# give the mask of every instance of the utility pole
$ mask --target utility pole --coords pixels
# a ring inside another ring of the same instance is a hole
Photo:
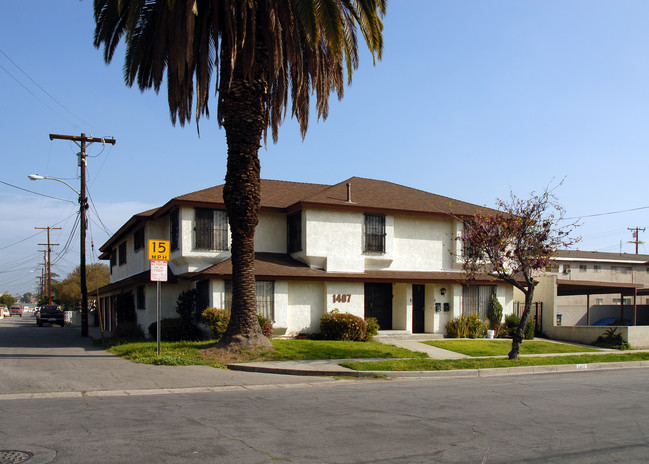
[[[47,254],[46,262],[47,268],[47,274],[48,304],[52,306],[51,289],[51,246],[58,246],[59,244],[55,244],[50,242],[50,230],[59,230],[62,228],[46,227],[35,227],[35,229],[40,229],[47,230],[47,244],[39,243],[39,245],[45,246],[46,244],[47,248],[46,252]]]
[[[79,194],[80,228],[80,279],[81,301],[81,335],[84,337],[88,336],[88,299],[86,277],[86,230],[87,226],[86,219],[86,211],[88,208],[86,193],[86,167],[87,161],[86,148],[86,144],[98,142],[103,144],[108,143],[114,145],[116,140],[112,138],[100,138],[88,137],[83,132],[80,136],[49,134],[50,140],[66,140],[73,141],[79,145],[81,151],[78,154],[78,164],[80,168],[80,180],[81,184]]]
[[[639,240],[639,232],[645,232],[645,228],[634,227],[636,228],[628,228],[629,231],[632,231],[632,234],[634,239],[633,241],[629,241],[628,243],[635,244],[635,254],[638,254],[638,246],[639,244],[643,244],[646,242],[640,241]]]

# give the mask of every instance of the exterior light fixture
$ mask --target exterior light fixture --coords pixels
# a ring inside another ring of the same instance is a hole
[[[445,289],[447,288],[441,288],[440,293],[442,294],[440,295],[445,295],[447,290]]]

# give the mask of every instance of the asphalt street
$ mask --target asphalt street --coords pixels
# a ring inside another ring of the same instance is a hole
[[[80,337],[79,328],[37,327],[31,317],[0,320],[0,464],[23,462],[30,464],[63,463],[269,463],[284,462],[309,464],[430,463],[450,464],[461,463],[646,463],[649,455],[649,372],[648,368],[593,370],[523,375],[336,380],[332,378],[239,372],[194,366],[174,367],[133,364],[93,347],[90,341]]]

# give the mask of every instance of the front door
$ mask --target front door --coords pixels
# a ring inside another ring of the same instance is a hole
[[[425,325],[425,285],[412,285],[412,333],[424,333]]]
[[[365,305],[365,318],[370,317],[375,317],[378,321],[380,330],[392,330],[392,284],[374,283],[366,283],[364,291]]]

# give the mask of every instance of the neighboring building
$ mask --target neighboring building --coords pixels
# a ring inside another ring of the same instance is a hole
[[[642,255],[571,250],[560,250],[545,271],[539,274],[534,296],[533,315],[537,317],[537,326],[543,333],[552,338],[588,343],[592,343],[610,325],[620,326],[619,330],[634,347],[649,347],[649,294],[649,255]],[[523,307],[524,295],[516,289],[515,294],[514,312]]]
[[[261,181],[261,205],[255,239],[258,311],[273,321],[276,332],[291,336],[319,331],[320,316],[333,309],[379,320],[381,330],[397,330],[409,333],[445,333],[445,323],[461,314],[479,313],[484,316],[491,294],[495,292],[506,313],[512,313],[513,290],[511,286],[488,277],[467,284],[461,265],[461,237],[464,219],[473,215],[478,206],[388,182],[355,177],[335,185],[312,184],[266,180]],[[147,240],[170,240],[169,282],[162,284],[162,317],[175,317],[176,298],[182,290],[197,288],[201,307],[231,308],[231,286],[230,232],[222,196],[222,185],[173,198],[161,207],[135,215],[101,247],[101,259],[110,259],[111,283],[100,291],[103,320],[108,331],[116,325],[115,303],[119,294],[130,293],[133,297],[139,322],[145,330],[156,318],[156,284],[150,282]]]

